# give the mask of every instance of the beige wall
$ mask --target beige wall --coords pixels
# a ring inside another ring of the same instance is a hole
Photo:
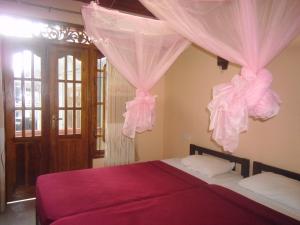
[[[230,65],[228,70],[221,72],[216,65],[216,57],[194,46],[192,46],[182,54],[168,72],[165,79],[166,86],[165,95],[164,130],[164,147],[163,158],[187,155],[189,150],[189,144],[191,143],[217,150],[222,150],[211,139],[211,135],[208,131],[209,119],[209,114],[206,108],[211,98],[211,90],[214,85],[229,81],[240,69],[236,66]],[[261,122],[250,119],[249,127],[249,131],[240,135],[240,143],[239,147],[234,154],[267,163],[298,172],[300,172],[300,89],[300,71],[298,67],[300,66],[300,39],[296,40],[268,66],[274,77],[273,88],[280,96],[283,101],[279,115],[265,122]]]

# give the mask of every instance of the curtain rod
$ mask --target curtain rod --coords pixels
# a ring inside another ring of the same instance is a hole
[[[79,12],[71,10],[66,9],[62,9],[55,7],[41,5],[37,4],[24,1],[20,0],[12,0],[14,2],[18,4],[22,4],[30,6],[38,7],[41,8],[48,9],[49,13],[52,10],[57,11],[64,12],[68,13],[81,15],[81,12]],[[11,0],[0,0],[0,1],[5,2],[12,2]]]

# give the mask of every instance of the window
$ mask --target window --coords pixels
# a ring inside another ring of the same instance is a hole
[[[105,147],[105,101],[106,79],[106,72],[107,64],[106,57],[102,56],[98,56],[100,57],[97,57],[96,76],[96,93],[97,91],[96,97],[97,95],[96,102],[96,107],[97,111],[96,116],[97,123],[96,130],[96,156],[103,155]]]
[[[40,57],[29,50],[24,50],[14,54],[12,60],[13,79],[14,93],[14,103],[15,125],[15,138],[26,137],[34,137],[41,136],[42,129],[41,125],[42,117],[42,84],[41,61],[41,57]]]
[[[58,71],[57,70],[58,90],[58,121],[58,135],[70,135],[81,134],[81,117],[82,107],[81,103],[82,89],[82,61],[71,55],[67,55],[62,57],[58,59],[57,65]]]

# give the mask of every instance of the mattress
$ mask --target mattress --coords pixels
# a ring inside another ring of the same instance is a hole
[[[196,186],[200,186],[207,183],[178,169],[159,161],[151,161],[153,162],[138,163],[124,166],[120,166],[108,168],[90,169],[49,174],[38,177],[36,187],[36,197],[37,211],[41,225],[47,225],[61,218],[92,210],[110,207],[117,205],[148,198],[165,195],[175,192],[186,190]]]

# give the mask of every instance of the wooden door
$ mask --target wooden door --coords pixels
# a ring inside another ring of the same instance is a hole
[[[87,102],[88,56],[88,49],[82,48],[56,46],[51,48],[49,52],[50,78],[50,105],[51,127],[51,133],[50,137],[51,141],[51,167],[53,171],[60,171],[87,168],[89,164],[88,133]]]
[[[49,135],[49,115],[48,96],[44,94],[48,92],[48,80],[46,64],[46,55],[45,46],[41,44],[36,44],[17,41],[5,41],[3,45],[4,49],[2,55],[4,68],[5,100],[6,154],[6,175],[7,201],[11,201],[35,196],[34,195],[34,188],[36,177],[49,171],[49,147],[48,137]]]
[[[37,176],[45,173],[86,168],[90,166],[88,139],[89,130],[93,127],[88,125],[87,85],[88,75],[88,48],[68,46],[62,46],[41,42],[12,41],[4,40],[4,48],[2,52],[5,93],[5,121],[6,143],[6,201],[12,201],[26,198],[35,197],[35,183]]]

